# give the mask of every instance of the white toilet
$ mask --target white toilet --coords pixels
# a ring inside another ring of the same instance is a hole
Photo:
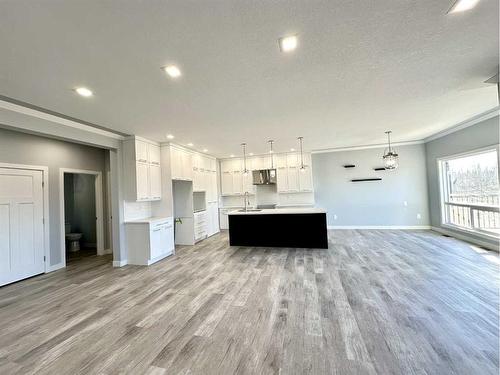
[[[82,236],[82,233],[71,233],[71,224],[66,222],[65,225],[65,236],[67,244],[66,249],[70,252],[76,252],[80,250],[80,240]]]

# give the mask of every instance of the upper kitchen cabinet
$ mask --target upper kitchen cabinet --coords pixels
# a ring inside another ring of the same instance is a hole
[[[160,149],[159,145],[152,141],[137,137],[130,137],[124,141],[124,152],[123,154],[125,171],[124,178],[126,199],[134,201],[152,201],[161,199],[161,177],[160,154]]]
[[[182,180],[193,181],[193,153],[189,151],[177,147],[173,145],[170,148],[171,174],[172,180]]]

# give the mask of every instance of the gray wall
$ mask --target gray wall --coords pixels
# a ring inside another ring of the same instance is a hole
[[[499,144],[499,117],[497,116],[448,135],[426,143],[427,168],[431,226],[441,227],[440,195],[439,184],[439,178],[437,164],[437,159],[494,145]],[[478,238],[477,236],[467,235],[472,238]],[[498,244],[498,241],[489,241]]]
[[[60,218],[59,203],[59,168],[69,168],[102,171],[105,179],[105,150],[87,146],[7,130],[0,129],[0,162],[7,163],[48,166],[49,172],[50,248],[51,266],[61,262],[60,252],[61,248],[60,233],[61,227],[64,223],[64,218]]]
[[[95,207],[96,203],[95,190],[95,184],[96,176],[87,174],[78,174],[66,173],[64,177],[65,222],[71,225],[71,232],[83,234],[81,241],[82,245],[89,247],[95,247],[97,242],[96,235],[96,212]]]
[[[327,210],[328,225],[337,226],[416,226],[429,225],[429,214],[427,188],[425,144],[418,144],[396,148],[400,155],[400,165],[398,169],[391,171],[374,171],[373,168],[383,166],[382,160],[383,148],[312,154],[312,162],[316,205]],[[381,177],[383,181],[373,182],[349,182],[354,178],[368,178],[371,177]],[[343,164],[355,164],[356,168],[348,169],[344,168]],[[333,215],[337,215],[336,221]],[[420,219],[416,218],[419,213]]]

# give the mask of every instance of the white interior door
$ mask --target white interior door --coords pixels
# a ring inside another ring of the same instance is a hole
[[[44,271],[43,213],[43,198],[42,175],[41,171],[0,168],[0,286],[45,272]]]

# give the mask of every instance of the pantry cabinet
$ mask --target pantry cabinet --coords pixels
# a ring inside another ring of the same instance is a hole
[[[193,181],[193,155],[190,151],[175,147],[176,146],[171,146],[170,149],[171,173],[172,180],[182,180]]]
[[[125,193],[127,200],[136,201],[153,201],[161,199],[161,178],[160,149],[159,145],[153,142],[137,137],[131,137],[124,141],[124,150],[123,157],[125,173],[124,175]]]

